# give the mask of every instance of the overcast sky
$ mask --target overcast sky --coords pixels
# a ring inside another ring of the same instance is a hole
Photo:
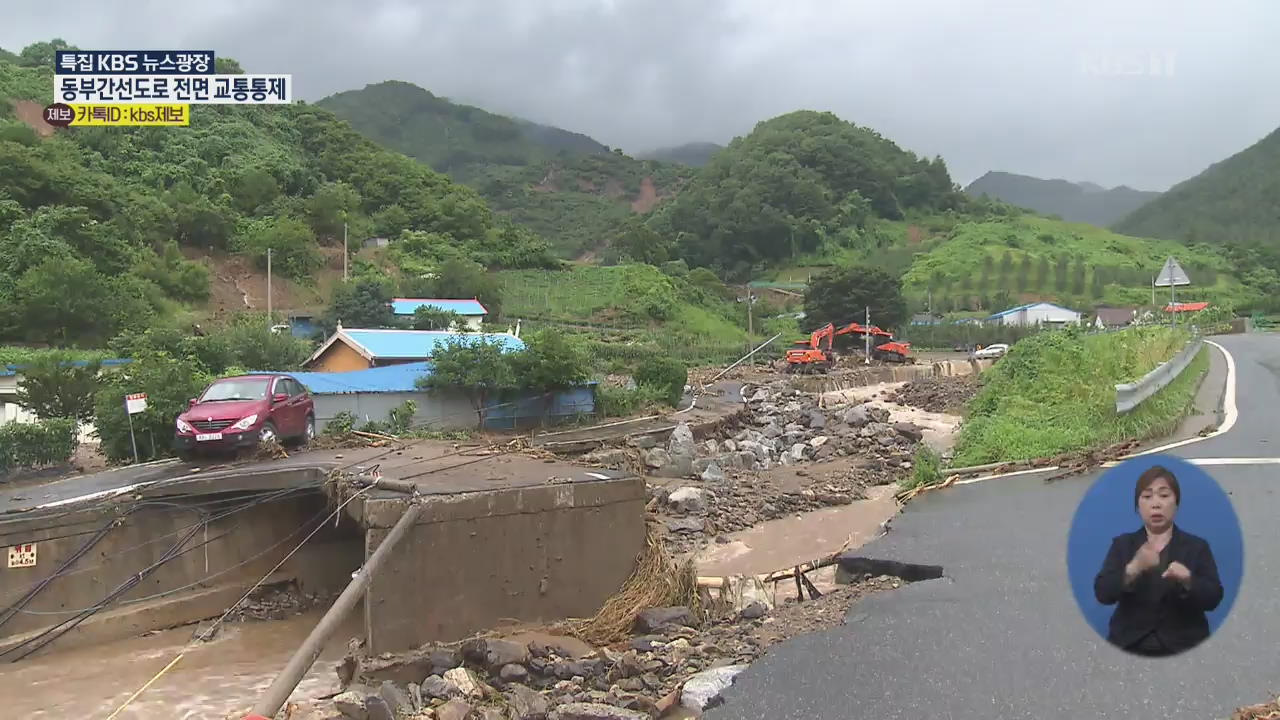
[[[360,0],[5,0],[0,46],[15,51],[34,41],[60,37],[84,49],[208,49],[239,60],[248,72],[293,73],[297,96],[310,100],[389,79],[406,80],[458,101],[577,131],[634,154],[658,146],[703,140],[725,143],[762,120],[799,108],[830,110],[846,120],[869,126],[915,153],[944,156],[957,183],[966,184],[990,169],[1159,191],[1254,143],[1279,125],[1280,2],[1271,0],[896,0]]]

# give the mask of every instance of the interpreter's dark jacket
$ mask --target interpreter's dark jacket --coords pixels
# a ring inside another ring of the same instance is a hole
[[[1159,564],[1141,573],[1129,589],[1124,589],[1124,568],[1148,538],[1144,528],[1114,537],[1102,567],[1095,580],[1095,597],[1104,605],[1117,605],[1110,621],[1108,641],[1122,648],[1129,648],[1153,631],[1171,654],[1196,646],[1210,635],[1206,613],[1215,609],[1221,601],[1224,593],[1210,546],[1203,538],[1183,531],[1175,525],[1169,542],[1160,554]],[[1180,583],[1160,576],[1174,560],[1189,568],[1191,576],[1190,588],[1186,589]]]

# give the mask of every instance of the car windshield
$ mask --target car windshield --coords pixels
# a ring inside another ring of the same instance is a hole
[[[270,378],[247,378],[243,379],[232,379],[219,381],[210,386],[201,398],[199,402],[231,401],[242,400],[257,400],[265,398],[270,384]]]

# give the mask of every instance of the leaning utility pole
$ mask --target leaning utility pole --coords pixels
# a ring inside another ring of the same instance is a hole
[[[864,306],[865,312],[864,332],[865,344],[865,353],[864,364],[870,364],[871,354],[871,340],[870,325],[869,306]]]
[[[340,595],[321,619],[281,672],[258,700],[249,717],[272,718],[283,705],[322,652],[326,643],[335,633],[365,593],[375,574],[386,562],[392,551],[408,533],[423,511],[423,506],[416,502],[411,504]]]

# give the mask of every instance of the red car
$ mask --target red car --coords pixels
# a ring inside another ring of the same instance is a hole
[[[215,381],[197,398],[190,400],[190,408],[176,418],[174,445],[180,456],[188,457],[202,450],[233,450],[257,445],[271,440],[307,442],[315,437],[314,403],[311,395],[301,383],[286,375],[258,374],[229,377]]]

